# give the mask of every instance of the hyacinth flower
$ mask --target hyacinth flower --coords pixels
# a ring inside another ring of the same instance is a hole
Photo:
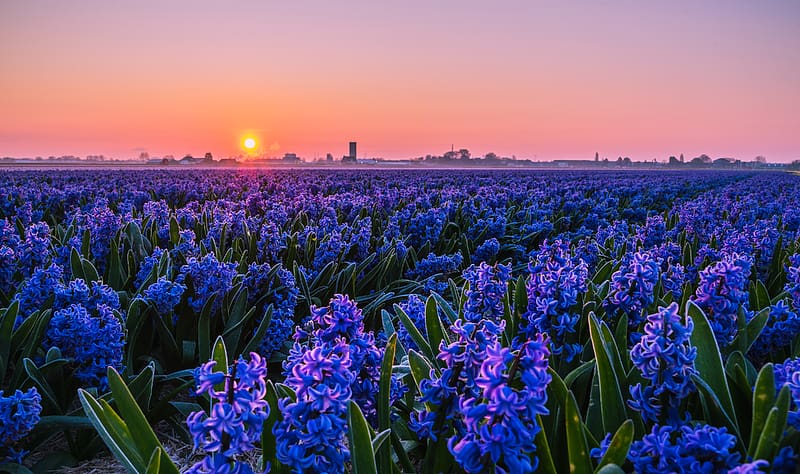
[[[328,306],[311,308],[311,317],[305,327],[297,329],[294,337],[296,342],[301,343],[307,350],[323,345],[334,345],[341,341],[348,345],[350,363],[349,368],[354,376],[351,388],[352,399],[360,406],[367,420],[374,421],[376,414],[375,402],[379,389],[380,370],[384,351],[376,345],[374,333],[364,331],[363,316],[355,302],[345,295],[337,294],[330,301]],[[286,375],[290,373],[294,359],[291,353],[285,367]]]
[[[167,316],[172,314],[174,308],[180,301],[183,294],[187,287],[180,283],[174,282],[162,276],[154,283],[149,286],[143,293],[144,299],[150,302],[160,316]],[[173,324],[176,322],[173,319]]]
[[[747,311],[747,307],[749,295],[747,290],[749,282],[751,264],[749,259],[734,253],[726,255],[718,262],[700,272],[700,281],[695,294],[691,299],[706,313],[717,340],[721,347],[726,347],[732,342],[737,333],[737,320],[740,307]]]
[[[212,402],[210,412],[200,411],[191,413],[187,419],[187,424],[196,449],[203,449],[207,454],[205,458],[191,467],[187,472],[192,473],[210,473],[225,472],[246,474],[253,472],[249,465],[236,459],[239,455],[253,450],[259,444],[264,421],[269,416],[269,404],[265,401],[267,368],[265,359],[256,353],[250,353],[249,361],[241,357],[224,372],[215,369],[216,361],[210,361],[200,366],[194,373],[197,384],[196,395],[209,395]]]
[[[295,343],[284,365],[287,375],[285,383],[295,391],[297,399],[283,398],[277,402],[283,417],[273,426],[273,433],[276,438],[277,459],[297,472],[342,473],[351,454],[347,442],[347,406],[352,397],[351,386],[356,379],[351,369],[350,347],[341,337],[332,343],[321,343],[311,348]]]
[[[551,342],[551,350],[554,355],[561,355],[568,362],[574,359],[581,349],[581,345],[569,338],[575,334],[580,315],[576,310],[579,295],[587,290],[588,271],[586,263],[582,259],[572,256],[567,242],[556,241],[551,245],[544,244],[533,261],[529,263],[530,278],[526,282],[528,298],[528,306],[522,318],[521,333],[527,338],[533,338],[536,334],[543,333],[548,335]]]
[[[792,311],[790,306],[786,300],[781,300],[771,305],[767,323],[750,349],[749,353],[756,361],[765,361],[769,359],[770,355],[782,353],[784,351],[791,348],[791,344],[800,332],[800,316],[794,311]]]
[[[649,383],[645,388],[639,383],[630,388],[632,398],[629,402],[630,406],[641,413],[644,421],[657,422],[665,418],[669,424],[679,424],[683,415],[679,411],[680,402],[695,390],[691,377],[698,372],[693,365],[698,351],[691,344],[690,338],[693,328],[692,320],[687,315],[687,322],[684,326],[679,315],[677,302],[665,307],[660,307],[658,312],[648,316],[644,328],[644,334],[631,350],[631,361]]]
[[[732,469],[739,468],[741,456],[735,449],[736,437],[724,428],[718,428],[707,425],[690,426],[686,425],[677,430],[672,426],[664,426],[654,425],[651,431],[640,440],[633,442],[627,459],[633,464],[634,471],[641,474],[682,473],[727,473]],[[757,462],[755,467],[764,466],[763,462]]]
[[[637,252],[625,257],[620,268],[612,274],[608,296],[604,299],[603,304],[609,316],[617,320],[624,313],[628,318],[628,327],[635,332],[630,333],[630,341],[636,341],[640,335],[635,331],[643,321],[643,313],[655,300],[655,287],[658,283],[660,278],[660,267],[658,261],[645,252]]]
[[[4,397],[4,392],[0,389],[0,461],[8,461],[20,463],[27,452],[18,448],[17,444],[33,429],[40,420],[41,406],[41,397],[36,388],[33,387],[24,392],[17,390],[12,394]]]
[[[503,318],[504,310],[504,299],[506,295],[508,281],[511,277],[511,267],[507,265],[497,264],[493,266],[484,263],[473,265],[463,272],[463,276],[469,286],[465,293],[466,298],[463,317],[468,321],[476,322],[482,319],[488,319],[496,324]]]
[[[433,253],[430,254],[416,264],[415,268],[408,271],[406,277],[420,281],[424,281],[424,290],[429,293],[433,291],[442,294],[447,290],[448,286],[447,279],[448,275],[458,271],[464,261],[461,252],[450,255],[445,255],[439,256]]]
[[[74,376],[85,386],[107,388],[107,368],[111,366],[121,372],[125,339],[125,332],[120,317],[107,305],[99,304],[94,311],[89,311],[82,304],[72,304],[66,308],[55,311],[49,323],[43,342],[43,349],[47,350],[52,347],[58,347],[63,356],[71,360],[75,369]]]
[[[475,382],[479,376],[482,363],[487,357],[487,347],[497,342],[505,328],[505,321],[496,324],[488,320],[473,322],[457,319],[450,328],[456,339],[448,345],[441,344],[437,358],[443,362],[443,368],[440,377],[432,369],[428,378],[420,382],[420,401],[434,408],[414,413],[410,421],[410,426],[420,438],[429,438],[435,441],[452,426],[459,430],[463,430],[463,421],[459,416],[457,397],[479,397],[480,389]]]
[[[15,300],[19,301],[19,310],[15,324],[15,329],[29,316],[35,311],[39,310],[51,296],[56,288],[60,285],[63,274],[62,268],[55,264],[53,264],[48,267],[37,268],[33,273],[30,279],[26,281],[14,298]]]
[[[208,253],[200,259],[189,257],[186,264],[181,267],[180,276],[190,283],[190,291],[188,300],[189,304],[196,313],[200,313],[205,305],[212,296],[216,296],[211,309],[212,314],[216,313],[222,306],[222,298],[233,288],[233,280],[237,273],[234,263],[219,262],[214,254]]]
[[[497,238],[493,237],[485,241],[477,247],[475,249],[471,258],[473,263],[478,264],[482,262],[490,262],[495,259],[500,250],[500,244]]]
[[[539,335],[534,339],[525,342],[516,354],[496,341],[487,347],[486,355],[475,383],[479,390],[477,396],[458,396],[458,405],[463,417],[463,431],[448,439],[448,448],[460,466],[469,473],[491,472],[492,468],[497,472],[522,473],[535,471],[539,460],[532,454],[536,452],[535,438],[540,429],[536,416],[548,414],[546,388],[552,378],[547,371],[549,351],[546,336]],[[518,373],[521,386],[514,383]]]
[[[786,276],[787,282],[784,287],[784,289],[789,295],[792,302],[792,306],[796,311],[800,310],[800,253],[789,257],[790,264],[786,266]]]

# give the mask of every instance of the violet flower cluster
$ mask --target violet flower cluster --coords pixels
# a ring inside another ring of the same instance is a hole
[[[643,474],[680,473],[726,473],[738,467],[741,456],[736,449],[736,437],[724,428],[718,428],[707,425],[692,426],[688,425],[681,426],[678,431],[672,426],[664,426],[654,425],[650,433],[632,444],[628,457],[633,466],[635,472]]]
[[[708,318],[717,340],[721,347],[726,347],[732,342],[737,333],[737,320],[740,307],[747,313],[747,308],[749,295],[748,290],[751,264],[749,259],[736,253],[723,256],[722,260],[700,271],[700,281],[696,293],[691,299],[704,311]]]
[[[265,359],[256,353],[250,353],[249,360],[240,357],[232,366],[224,371],[215,370],[216,361],[210,361],[200,366],[194,373],[197,384],[196,395],[209,395],[211,402],[210,412],[200,411],[191,413],[187,419],[187,424],[196,449],[203,449],[207,454],[203,460],[192,466],[187,472],[192,473],[213,473],[222,472],[242,474],[253,473],[252,467],[236,457],[255,449],[260,442],[263,424],[269,413],[269,404],[265,401],[267,368]]]
[[[550,337],[552,354],[562,356],[567,361],[573,360],[581,350],[581,345],[570,337],[575,334],[580,315],[576,307],[579,296],[587,290],[588,271],[586,264],[583,260],[572,255],[568,242],[557,241],[549,245],[545,244],[529,264],[530,277],[526,283],[528,298],[528,306],[522,318],[521,333],[527,338],[533,338],[536,334],[543,333]]]
[[[334,343],[320,344],[311,348],[295,343],[284,365],[287,375],[284,383],[295,391],[297,399],[281,398],[277,403],[283,416],[273,428],[277,444],[277,459],[291,468],[296,472],[342,473],[351,453],[347,441],[347,408],[352,396],[351,386],[355,380],[355,375],[351,370],[350,346],[340,337]]]
[[[190,257],[180,270],[180,276],[184,277],[187,285],[192,291],[188,299],[188,303],[196,313],[200,313],[205,305],[213,295],[215,298],[211,308],[211,314],[215,314],[222,307],[222,298],[233,288],[233,280],[237,273],[234,263],[219,262],[212,252],[200,258]]]
[[[54,312],[44,336],[43,348],[58,347],[62,355],[71,361],[75,370],[74,375],[83,386],[107,388],[107,370],[109,366],[121,371],[125,341],[125,332],[120,315],[104,304],[99,304],[93,312],[80,304],[72,304],[67,307]]]
[[[665,418],[668,423],[678,425],[684,416],[680,411],[680,402],[695,389],[692,378],[697,372],[694,366],[697,351],[690,341],[693,325],[691,318],[687,317],[687,321],[684,326],[679,315],[677,302],[666,307],[660,307],[658,312],[648,316],[644,328],[644,334],[631,350],[631,361],[649,383],[644,388],[640,382],[630,388],[632,399],[628,401],[630,406],[641,413],[643,419],[647,422],[658,422]]]
[[[476,322],[482,319],[487,319],[497,324],[504,316],[504,303],[508,282],[511,277],[511,266],[499,264],[492,266],[484,262],[478,265],[472,265],[463,272],[463,277],[469,285],[465,293],[466,299],[463,316],[466,321]]]
[[[639,335],[636,330],[644,320],[644,312],[653,304],[655,297],[655,288],[660,278],[660,270],[659,263],[645,252],[638,252],[624,256],[620,269],[612,274],[609,292],[603,304],[609,316],[616,320],[624,313],[628,318],[628,327],[635,331],[628,335],[632,341],[636,341]]]
[[[17,390],[12,394],[5,396],[3,390],[0,390],[0,461],[8,461],[20,463],[27,452],[17,446],[25,437],[40,421],[41,405],[41,396],[34,386],[26,391]]]

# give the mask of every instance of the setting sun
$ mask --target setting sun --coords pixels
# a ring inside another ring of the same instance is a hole
[[[249,150],[253,150],[256,146],[256,140],[253,138],[246,138],[243,143],[245,149]]]

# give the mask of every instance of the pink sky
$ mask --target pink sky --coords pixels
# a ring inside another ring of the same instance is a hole
[[[800,3],[795,0],[674,2],[405,1],[280,2],[156,1],[117,2],[76,0],[5,3],[0,19],[0,156],[105,155],[121,158],[136,157],[142,149],[154,156],[213,153],[217,158],[239,154],[245,134],[256,136],[262,152],[295,152],[309,159],[330,152],[341,158],[350,140],[359,141],[359,155],[404,158],[468,147],[476,156],[489,152],[532,159],[581,158],[629,156],[636,160],[705,154],[750,159],[762,153],[771,161],[800,160]]]

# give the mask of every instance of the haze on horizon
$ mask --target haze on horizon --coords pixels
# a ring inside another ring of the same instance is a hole
[[[213,153],[216,158],[239,155],[244,135],[257,136],[260,150],[277,156],[290,151],[309,158],[329,152],[341,158],[350,139],[359,141],[359,155],[404,159],[455,148],[542,160],[620,156],[641,160],[684,154],[688,158],[704,153],[750,160],[757,154],[783,163],[800,158],[800,4],[797,0],[637,2],[452,1],[224,2],[193,0],[119,2],[42,0],[3,2],[0,11],[0,156],[99,155],[132,158],[145,150],[152,156]]]

